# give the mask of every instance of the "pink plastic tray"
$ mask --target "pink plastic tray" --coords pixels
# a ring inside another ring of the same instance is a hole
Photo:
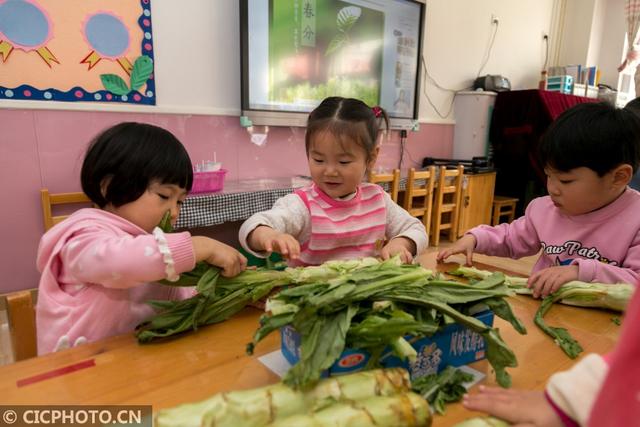
[[[204,193],[222,191],[224,184],[224,177],[228,170],[222,169],[217,171],[197,172],[193,172],[193,183],[191,193]]]

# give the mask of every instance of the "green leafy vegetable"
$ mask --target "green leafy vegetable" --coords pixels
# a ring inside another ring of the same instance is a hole
[[[473,380],[473,375],[449,366],[438,374],[427,375],[412,381],[412,389],[417,393],[423,396],[432,406],[436,412],[442,415],[445,413],[445,404],[460,401],[466,392],[464,384]]]
[[[540,329],[551,337],[570,358],[575,358],[584,350],[581,346],[571,335],[567,329],[563,328],[548,326],[544,320],[544,316],[555,302],[560,302],[564,304],[581,307],[586,307],[610,309],[618,311],[624,311],[629,302],[634,290],[633,286],[629,284],[614,284],[588,283],[577,281],[571,281],[564,284],[560,289],[544,298],[534,318],[534,322]],[[532,290],[527,287],[527,278],[519,277],[505,276],[505,283],[518,294],[532,295]],[[449,273],[475,279],[487,277],[493,273],[472,267],[460,266]],[[511,316],[503,309],[497,307],[495,302],[486,301],[496,314],[503,318]],[[518,328],[514,323],[514,327]]]
[[[322,372],[333,364],[345,347],[367,349],[372,355],[368,367],[375,366],[383,356],[383,351],[387,346],[397,355],[411,359],[417,354],[406,340],[406,336],[430,336],[450,322],[454,321],[482,335],[487,340],[487,356],[495,371],[498,383],[509,387],[510,379],[504,368],[517,366],[515,356],[502,339],[497,331],[472,316],[471,310],[487,299],[507,317],[523,332],[521,325],[512,312],[498,301],[512,293],[504,284],[504,276],[500,273],[491,276],[473,286],[453,281],[434,279],[432,272],[417,265],[402,265],[397,258],[382,262],[362,263],[355,268],[346,263],[340,268],[334,263],[331,268],[341,273],[330,279],[321,279],[316,273],[298,271],[299,277],[309,279],[310,283],[283,290],[268,300],[267,306],[275,311],[263,316],[262,323],[248,349],[250,353],[256,344],[271,332],[286,324],[291,325],[302,336],[301,359],[284,378],[285,383],[297,387],[307,387],[315,382]],[[329,267],[323,264],[319,270]]]

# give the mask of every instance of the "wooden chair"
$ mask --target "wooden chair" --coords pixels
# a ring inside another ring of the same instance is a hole
[[[458,221],[460,209],[460,204],[464,171],[464,166],[458,165],[457,169],[448,169],[444,166],[440,167],[438,182],[435,191],[434,214],[432,224],[432,236],[431,241],[433,246],[438,246],[440,237],[441,230],[449,230],[449,240],[453,242],[456,240]],[[443,215],[448,216],[449,221],[444,223]]]
[[[34,300],[37,290],[30,290],[18,291],[0,296],[0,309],[6,309],[8,320],[9,330],[14,356],[14,360],[18,361],[37,356],[37,344]]]
[[[434,186],[436,175],[436,167],[430,166],[427,170],[421,171],[417,171],[413,168],[410,169],[407,179],[403,207],[410,214],[415,217],[422,217],[425,228],[429,234],[431,224],[433,203],[433,198]]]
[[[395,169],[390,173],[379,173],[369,172],[368,177],[368,182],[376,184],[387,183],[387,186],[383,185],[382,186],[390,195],[392,200],[397,203],[398,199],[399,186],[400,182],[400,169]]]
[[[82,204],[91,203],[91,200],[82,192],[64,193],[50,194],[47,188],[41,190],[41,196],[43,216],[45,231],[47,231],[55,225],[69,216],[69,215],[62,215],[52,216],[53,205]]]
[[[519,199],[515,198],[499,196],[494,196],[493,205],[492,225],[499,225],[501,217],[506,216],[507,218],[507,222],[509,223],[513,221],[515,216],[516,205]]]

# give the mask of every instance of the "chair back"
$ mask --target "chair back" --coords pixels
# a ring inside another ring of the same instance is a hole
[[[430,233],[430,228],[432,216],[433,198],[434,187],[436,176],[436,170],[435,166],[430,166],[427,170],[416,171],[414,167],[410,169],[407,178],[403,204],[404,209],[411,215],[415,217],[422,217],[423,222],[428,233]]]
[[[51,194],[46,188],[41,190],[41,195],[43,218],[45,231],[47,231],[55,225],[69,216],[68,214],[64,215],[57,215],[55,216],[52,214],[54,205],[86,204],[91,203],[91,200],[82,192],[63,193]]]
[[[7,313],[9,330],[15,362],[37,356],[37,344],[35,315],[34,294],[38,291],[34,289],[14,292],[0,296],[0,309],[5,308]]]
[[[458,165],[457,169],[448,169],[444,166],[440,167],[439,175],[437,185],[435,190],[434,213],[432,224],[432,236],[431,241],[434,246],[439,245],[440,233],[443,230],[448,230],[449,240],[453,242],[456,240],[457,231],[460,208],[460,204],[464,171],[464,166]]]
[[[368,182],[380,185],[387,192],[389,193],[392,200],[397,204],[398,198],[399,187],[400,181],[400,170],[395,168],[392,172],[388,173],[379,173],[369,172],[368,177]]]

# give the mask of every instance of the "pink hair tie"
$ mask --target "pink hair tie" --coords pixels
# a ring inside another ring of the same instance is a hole
[[[381,117],[382,113],[382,109],[378,106],[374,106],[373,108],[372,106],[372,110],[376,118],[377,118]]]

